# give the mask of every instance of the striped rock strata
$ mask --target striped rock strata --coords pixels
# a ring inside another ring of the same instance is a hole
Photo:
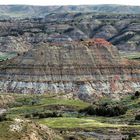
[[[29,93],[50,93],[54,94],[61,93],[71,93],[75,97],[79,97],[80,99],[89,100],[100,97],[104,96],[108,96],[113,98],[117,98],[140,89],[140,63],[138,62],[121,59],[119,55],[118,51],[115,46],[106,41],[102,39],[93,39],[85,41],[77,42],[72,42],[60,44],[53,44],[43,43],[34,48],[34,49],[5,62],[1,64],[0,79],[0,88],[1,92]]]

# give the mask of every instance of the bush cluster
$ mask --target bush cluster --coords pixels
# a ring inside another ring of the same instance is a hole
[[[40,99],[35,97],[36,98],[28,98],[18,99],[15,103],[10,105],[10,107],[20,107],[24,105],[38,105],[40,103]]]
[[[140,114],[138,114],[135,116],[135,120],[139,120],[140,122]]]
[[[53,117],[51,118],[56,117],[62,117],[62,114],[60,114],[56,112],[36,112],[31,114],[27,114],[26,113],[25,118],[40,118],[38,119],[45,118]]]
[[[6,115],[5,113],[4,113],[0,115],[0,122],[7,120]]]
[[[115,105],[110,105],[107,104],[103,105],[98,105],[100,106],[96,105],[88,106],[88,107],[83,109],[78,112],[83,113],[84,113],[88,115],[93,115],[102,116],[106,116],[110,117],[122,115],[126,113],[127,109],[127,107],[117,104]]]
[[[133,99],[138,99],[140,96],[140,92],[138,91],[134,92],[136,93],[130,98]]]

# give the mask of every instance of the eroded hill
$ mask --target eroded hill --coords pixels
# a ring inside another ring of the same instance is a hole
[[[110,14],[102,14],[82,13],[52,13],[47,15],[43,18],[34,18],[18,19],[0,20],[0,50],[2,53],[9,52],[17,52],[18,53],[25,52],[33,48],[38,44],[44,42],[55,42],[55,43],[71,41],[80,40],[84,40],[92,38],[103,38],[107,40],[117,47],[120,51],[140,51],[140,28],[139,22],[140,16],[132,14],[128,15]]]
[[[90,100],[95,99],[95,97],[99,98],[105,96],[109,96],[115,98],[119,98],[127,93],[131,93],[139,89],[139,84],[140,80],[139,77],[140,71],[139,62],[125,60],[120,58],[118,51],[115,46],[108,42],[102,39],[93,39],[91,40],[56,44],[54,43],[43,43],[34,49],[5,62],[1,63],[1,67],[0,80],[1,78],[0,86],[1,92],[31,93],[71,93],[73,97],[78,97],[84,100]]]

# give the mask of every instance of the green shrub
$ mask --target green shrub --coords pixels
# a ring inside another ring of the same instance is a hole
[[[38,114],[39,118],[45,118],[54,117],[58,117],[57,113],[56,112],[50,113],[45,113],[47,112]]]
[[[140,92],[138,91],[136,91],[135,94],[136,97],[140,97]]]
[[[31,118],[31,114],[27,114],[26,113],[25,118]]]
[[[135,116],[135,120],[140,120],[140,114],[139,114]]]
[[[4,113],[0,115],[0,122],[7,120],[6,115],[6,113]]]
[[[96,111],[95,107],[91,106],[89,106],[83,109],[79,110],[79,113],[85,113],[89,115],[96,115],[97,114]]]
[[[25,118],[39,118],[39,119],[43,118],[56,117],[62,117],[62,114],[60,114],[56,112],[33,112],[35,113],[27,114],[26,113]]]
[[[38,105],[40,101],[40,98],[36,97],[28,97],[30,98],[26,97],[24,98],[19,99],[15,102],[14,106],[18,106],[29,105]]]
[[[118,104],[114,105],[103,104],[105,105],[94,106],[90,106],[86,108],[79,111],[80,113],[84,113],[90,115],[107,116],[110,117],[122,115],[126,113],[127,109],[126,107]]]
[[[134,92],[136,93],[130,98],[134,100],[134,99],[138,99],[140,96],[140,92],[138,91]]]

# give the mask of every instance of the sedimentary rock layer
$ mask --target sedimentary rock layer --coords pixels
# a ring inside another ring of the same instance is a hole
[[[56,43],[75,40],[84,40],[92,38],[103,38],[109,41],[114,45],[121,51],[140,51],[140,14],[121,15],[117,14],[106,14],[84,13],[63,13],[57,12],[52,14],[48,14],[43,18],[36,17],[36,18],[11,19],[4,20],[0,19],[0,52],[15,52],[19,53],[21,52],[25,52],[33,48],[38,44],[44,42],[56,42]]]
[[[123,95],[134,91],[140,89],[140,64],[137,62],[125,60],[120,58],[119,54],[115,46],[106,41],[102,39],[92,39],[92,40],[77,42],[73,42],[58,44],[53,44],[43,43],[34,49],[2,64],[1,63],[0,80],[0,90],[4,92],[30,93],[72,93],[82,99],[88,99],[92,97],[110,96],[119,97],[116,95]]]

